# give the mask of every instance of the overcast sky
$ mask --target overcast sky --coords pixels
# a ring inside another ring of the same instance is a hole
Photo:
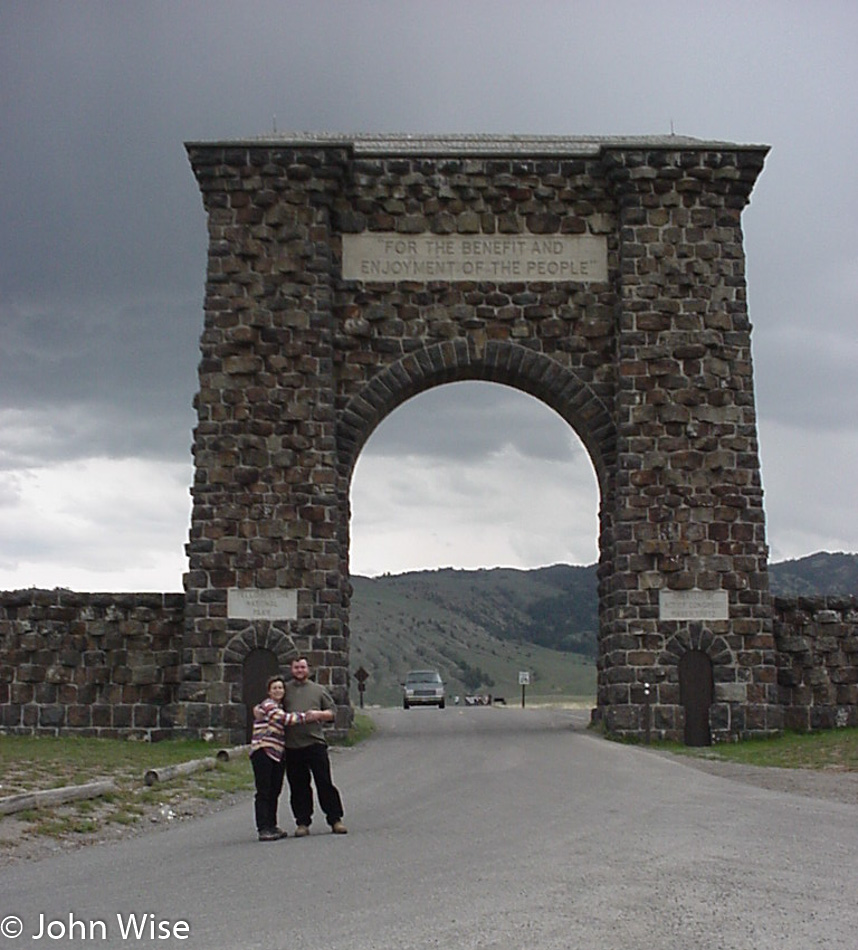
[[[209,0],[100,2],[1,0],[0,22],[0,589],[64,586],[79,590],[180,590],[190,511],[190,446],[206,262],[205,216],[182,143],[293,131],[602,135],[677,134],[773,147],[744,219],[765,502],[772,561],[796,558],[821,550],[858,552],[858,373],[858,115],[858,7],[853,0],[718,0],[413,0]],[[359,460],[353,487],[352,571],[362,575],[430,567],[593,563],[597,556],[597,491],[591,464],[578,438],[549,408],[513,390],[486,384],[455,384],[432,390],[398,408],[373,434]]]

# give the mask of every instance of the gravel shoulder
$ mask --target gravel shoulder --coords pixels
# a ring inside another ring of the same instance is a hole
[[[681,761],[690,767],[731,780],[769,790],[779,791],[816,799],[854,805],[858,804],[858,773],[831,769],[821,770],[776,768],[755,766],[696,756],[676,756],[671,753],[655,752]]]

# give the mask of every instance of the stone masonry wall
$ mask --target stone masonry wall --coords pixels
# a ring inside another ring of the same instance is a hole
[[[797,599],[775,598],[775,637],[777,652],[779,701],[784,708],[784,728],[803,731],[845,726],[858,726],[858,597],[804,598]]]
[[[346,171],[342,150],[315,150],[300,160],[292,149],[189,149],[208,215],[209,246],[196,425],[194,432],[194,510],[188,547],[187,602],[185,644],[188,660],[202,674],[180,685],[183,723],[189,730],[212,728],[220,740],[244,740],[244,709],[235,695],[224,655],[237,640],[247,641],[247,621],[227,616],[229,589],[297,591],[297,617],[278,618],[277,632],[308,657],[321,682],[329,687],[339,707],[338,728],[348,725],[347,648],[344,630],[347,578],[339,572],[344,559],[337,532],[335,415],[333,409],[330,232],[328,206]],[[261,637],[269,621],[252,621]]]
[[[184,594],[89,594],[58,590],[0,591],[0,733],[115,737],[144,736],[153,740],[189,734],[178,715]],[[774,625],[779,701],[786,729],[810,731],[858,724],[858,598],[775,598]],[[654,707],[655,734],[668,734],[673,724],[663,707]],[[721,712],[716,702],[712,718],[716,726]]]
[[[741,216],[764,162],[764,150],[618,151],[606,153],[606,175],[617,197],[620,246],[617,383],[618,469],[612,574],[604,580],[599,690],[609,731],[639,733],[644,681],[653,682],[654,705],[667,735],[681,736],[684,717],[678,698],[677,660],[683,651],[696,647],[706,651],[714,664],[716,715],[711,726],[714,739],[776,731],[781,725],[777,703],[764,514],[759,464]],[[665,621],[660,608],[661,593],[684,590],[728,592],[729,620]]]
[[[108,737],[135,735],[156,739],[172,734],[176,712],[176,691],[182,672],[183,594],[138,593],[118,594],[75,593],[67,590],[28,590],[0,593],[0,727],[6,733],[69,734]]]

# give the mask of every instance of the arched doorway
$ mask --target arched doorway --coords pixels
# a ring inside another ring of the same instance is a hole
[[[685,712],[684,741],[687,746],[699,747],[711,745],[710,710],[714,696],[714,682],[712,661],[706,653],[701,650],[689,650],[679,659],[680,700]]]
[[[261,701],[266,695],[266,683],[268,678],[281,672],[277,657],[270,649],[258,648],[252,650],[243,661],[242,678],[242,694],[246,711],[245,739],[248,743],[251,737],[253,720],[253,707]]]

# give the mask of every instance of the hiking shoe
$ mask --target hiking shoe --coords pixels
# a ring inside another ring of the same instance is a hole
[[[258,832],[258,840],[264,842],[280,840],[283,834],[279,829],[266,829]]]
[[[347,834],[348,830],[342,821],[338,820],[331,825],[331,829],[332,833],[337,834]]]
[[[294,837],[298,838],[308,836],[310,832],[309,827],[305,825],[298,825],[294,833]]]

